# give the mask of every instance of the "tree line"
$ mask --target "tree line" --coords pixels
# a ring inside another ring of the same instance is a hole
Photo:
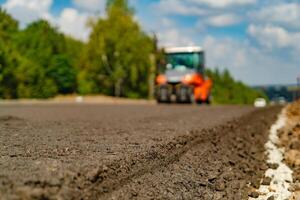
[[[209,69],[206,70],[206,75],[212,79],[214,84],[214,86],[212,92],[213,102],[219,104],[252,104],[256,98],[264,98],[268,101],[268,98],[264,92],[260,90],[251,88],[240,81],[236,81],[230,74],[228,70],[220,71],[217,69],[213,70]]]
[[[24,30],[20,30],[18,26],[18,22],[15,20],[3,10],[0,10],[0,97],[6,99],[23,98],[47,98],[52,97],[59,93],[66,94],[75,92],[77,87],[76,75],[78,70],[76,63],[78,62],[80,53],[83,47],[82,43],[64,35],[51,26],[47,21],[39,20],[27,26]]]
[[[149,91],[153,90],[152,86],[156,71],[155,66],[162,58],[162,50],[158,48],[156,38],[144,32],[134,18],[134,11],[128,4],[128,0],[107,0],[106,17],[91,19],[88,23],[91,29],[91,33],[88,42],[84,43],[62,33],[45,20],[39,20],[27,25],[24,29],[20,29],[18,22],[14,19],[4,10],[0,8],[0,98],[5,99],[28,98],[49,98],[61,94],[101,94],[134,98],[145,98],[149,96]],[[217,71],[209,70],[207,74],[215,81],[214,97],[217,103],[248,103],[261,94],[241,83],[233,80],[228,72],[221,74]]]

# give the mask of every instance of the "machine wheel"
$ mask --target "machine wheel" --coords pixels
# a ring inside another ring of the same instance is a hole
[[[170,103],[170,93],[167,86],[160,86],[162,87],[158,88],[156,98],[158,103]]]
[[[194,104],[196,103],[195,97],[193,93],[190,95],[190,99],[189,103]]]
[[[210,99],[207,99],[205,102],[205,104],[210,105],[211,103]]]
[[[212,96],[210,95],[209,95],[205,102],[207,105],[210,105],[212,100]]]
[[[187,86],[182,86],[178,88],[177,87],[176,95],[177,103],[193,103],[195,102],[194,93],[193,87]]]

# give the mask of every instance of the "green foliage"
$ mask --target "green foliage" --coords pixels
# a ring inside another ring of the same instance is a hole
[[[0,98],[16,98],[17,96],[15,89],[17,85],[17,81],[15,75],[15,69],[18,64],[18,55],[16,51],[11,47],[11,41],[13,37],[18,31],[18,23],[10,16],[6,12],[0,8]]]
[[[89,72],[87,71],[81,71],[78,76],[78,91],[82,94],[84,95],[91,94],[99,93],[99,86],[98,88],[93,78],[93,74],[89,74]]]
[[[48,98],[54,96],[57,92],[57,88],[53,80],[47,77],[45,71],[41,67],[34,63],[30,61],[25,59],[21,63],[16,72],[18,81],[17,94],[19,98]]]
[[[82,52],[84,45],[84,43],[80,41],[74,39],[68,36],[65,36],[65,52],[63,52],[68,59],[71,65],[77,70],[78,70],[78,63],[80,60],[80,56]]]
[[[48,21],[40,20],[31,24],[23,31],[21,31],[17,38],[15,43],[17,48],[21,54],[38,66],[39,69],[36,72],[36,76],[46,80],[33,83],[39,85],[27,85],[27,88],[33,87],[27,90],[34,92],[28,96],[38,97],[34,91],[38,88],[42,91],[40,94],[39,98],[45,98],[53,96],[57,94],[57,92],[61,94],[67,94],[75,92],[76,88],[76,70],[74,66],[78,60],[76,59],[81,51],[76,50],[82,47],[81,43],[70,38],[65,37],[64,35],[60,33],[47,22]]]
[[[261,97],[267,99],[266,95],[262,92],[249,87],[239,81],[235,81],[231,76],[228,70],[221,72],[217,69],[214,71],[208,69],[206,72],[207,76],[211,78],[213,81],[214,85],[212,93],[214,103],[219,104],[252,104],[256,98]]]
[[[15,69],[18,64],[18,58],[15,51],[12,50],[8,48],[4,42],[0,41],[0,97],[7,98],[16,98],[17,96],[15,88],[17,87],[17,81],[15,75]]]
[[[6,41],[10,40],[13,35],[18,31],[18,22],[15,20],[9,15],[0,7],[0,40],[2,41]]]
[[[82,61],[82,71],[79,76],[79,92],[84,94],[87,93],[103,93],[109,95],[132,97],[146,97],[148,94],[148,80],[150,61],[150,55],[154,48],[153,40],[143,32],[133,18],[132,11],[128,6],[127,1],[123,0],[113,0],[108,1],[107,14],[108,18],[101,18],[92,24],[92,31],[89,42],[86,47]]]
[[[48,77],[52,79],[58,88],[58,92],[61,94],[68,94],[74,92],[76,88],[76,72],[75,68],[71,65],[71,61],[70,60],[67,56],[63,55],[57,55],[52,58],[47,70]]]
[[[119,9],[119,11],[129,14],[133,15],[133,10],[130,6],[129,8],[128,0],[107,0],[106,7],[107,12],[109,13],[111,9],[117,9],[115,8]]]
[[[35,22],[29,25],[21,32],[18,28],[18,23],[4,11],[0,8],[0,98],[47,98],[55,96],[59,93],[64,94],[72,93],[76,91],[76,79],[78,67],[79,56],[83,47],[83,43],[65,36],[50,25],[47,21],[41,20]]]
[[[16,40],[16,44],[17,48],[21,54],[32,60],[37,64],[47,69],[52,62],[53,56],[60,55],[65,53],[67,49],[66,45],[66,41],[64,35],[58,32],[55,28],[51,27],[47,21],[41,20],[31,24],[23,31],[21,31]]]

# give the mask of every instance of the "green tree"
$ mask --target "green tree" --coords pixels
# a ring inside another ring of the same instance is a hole
[[[62,53],[66,50],[65,44],[64,35],[58,32],[55,28],[51,27],[49,23],[43,20],[38,21],[33,23],[28,26],[25,30],[21,32],[16,40],[17,47],[20,53],[36,63],[46,68],[48,67],[54,55],[58,55]]]
[[[239,81],[235,81],[230,74],[228,70],[221,72],[217,69],[214,72],[213,70],[207,69],[206,73],[213,81],[214,85],[212,93],[214,103],[221,104],[252,104],[256,98],[261,97],[267,99],[266,95],[262,92],[249,87]]]
[[[107,0],[106,5],[106,9],[108,13],[111,9],[117,8],[121,9],[119,10],[123,12],[126,14],[130,14],[130,15],[134,14],[134,10],[129,5],[128,0]]]
[[[67,56],[63,55],[58,55],[53,57],[47,71],[48,76],[53,80],[58,88],[58,92],[61,94],[68,94],[74,92],[76,88],[76,72],[75,68],[71,65],[70,59]]]
[[[82,52],[83,48],[85,44],[81,41],[80,41],[68,36],[65,36],[65,49],[63,53],[66,55],[71,65],[78,71],[79,64],[78,64],[80,60],[80,56]]]
[[[57,88],[53,80],[47,77],[44,69],[40,67],[40,66],[25,58],[21,63],[17,69],[16,74],[16,75],[18,82],[17,90],[17,94],[19,98],[48,98],[54,96],[57,92]]]
[[[21,31],[18,28],[18,22],[0,8],[0,98],[46,98],[51,97],[59,93],[66,94],[76,92],[76,75],[77,77],[79,56],[83,47],[83,43],[72,38],[64,35],[51,26],[47,21],[41,20],[34,22]]]
[[[92,32],[88,43],[82,58],[82,70],[78,76],[79,90],[82,93],[102,93],[116,96],[137,97],[147,97],[148,93],[148,79],[150,63],[150,56],[154,48],[153,39],[144,33],[140,28],[137,22],[134,21],[132,9],[128,6],[128,2],[125,0],[111,0],[107,2],[107,18],[101,18],[92,23]]]
[[[11,16],[7,14],[7,12],[0,7],[0,40],[3,41],[10,41],[13,35],[18,32],[18,22],[11,17]]]
[[[16,98],[17,96],[16,90],[15,90],[17,86],[17,81],[15,75],[15,70],[18,65],[19,62],[17,53],[4,44],[1,40],[0,43],[0,98],[8,98],[6,99]]]
[[[15,77],[15,70],[18,65],[18,55],[16,51],[12,47],[12,39],[18,32],[18,22],[9,15],[0,7],[0,98],[16,98],[17,96],[15,88],[17,87],[17,81]]]
[[[50,92],[43,92],[44,97],[48,97],[56,95],[55,91],[62,94],[68,94],[76,91],[76,75],[77,71],[75,66],[78,62],[78,58],[83,44],[69,37],[66,37],[55,28],[50,25],[47,21],[40,20],[31,24],[23,31],[19,35],[16,39],[16,47],[20,53],[39,67],[40,74],[36,75],[41,78],[43,77],[47,79],[47,81],[39,81],[34,84],[41,84],[37,87],[45,91],[48,87]],[[31,87],[30,83],[27,87]],[[27,90],[29,91],[35,91],[34,90]]]

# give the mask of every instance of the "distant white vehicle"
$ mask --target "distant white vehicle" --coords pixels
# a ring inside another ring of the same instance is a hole
[[[265,99],[263,98],[257,98],[256,100],[255,98],[254,106],[258,108],[262,108],[267,106],[267,103]]]

